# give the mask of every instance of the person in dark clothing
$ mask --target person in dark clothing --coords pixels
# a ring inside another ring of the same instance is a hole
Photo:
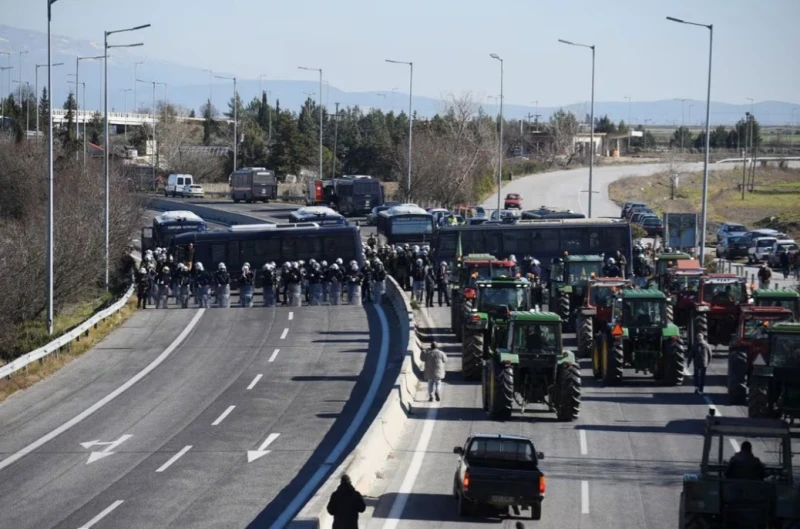
[[[366,260],[363,267],[362,276],[362,286],[361,290],[362,302],[367,302],[365,301],[373,302],[371,285],[373,272],[370,260]]]
[[[450,307],[449,282],[449,277],[447,263],[443,261],[436,273],[436,280],[438,291],[438,303],[441,308],[444,297],[447,306]]]
[[[748,441],[744,441],[741,445],[740,451],[733,456],[729,462],[726,471],[726,477],[730,479],[755,480],[763,480],[766,475],[765,468],[760,459],[754,456],[752,452],[752,444]]]
[[[340,484],[336,491],[333,492],[327,506],[328,513],[334,517],[332,529],[358,529],[358,515],[366,510],[366,505],[362,495],[353,486],[350,478],[347,474],[343,474],[340,479]]]
[[[433,299],[436,286],[436,277],[432,267],[430,266],[425,266],[425,284],[426,298],[425,303],[426,307],[433,307],[434,305]]]
[[[137,275],[137,308],[146,309],[147,307],[147,300],[150,287],[150,277],[149,277],[146,269],[142,267]]]
[[[768,263],[763,263],[757,274],[759,281],[759,289],[768,289],[772,273],[771,269]]]
[[[706,372],[712,360],[712,352],[710,346],[702,333],[697,333],[693,354],[688,356],[687,367],[694,362],[694,377],[695,393],[702,395],[704,391],[704,387]]]
[[[784,279],[788,279],[790,271],[790,256],[788,251],[785,250],[779,254],[780,266],[781,264]]]

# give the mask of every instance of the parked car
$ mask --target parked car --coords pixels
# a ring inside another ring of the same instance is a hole
[[[726,222],[721,225],[717,232],[717,241],[720,242],[725,238],[729,236],[740,236],[746,234],[748,231],[744,225],[736,223],[732,223]]]
[[[743,235],[736,235],[734,236],[726,236],[716,245],[716,255],[718,258],[722,258],[730,260],[736,258],[747,257],[749,244],[748,243],[748,239]]]
[[[505,197],[504,206],[505,209],[521,209],[523,200],[521,195],[516,193],[510,193]]]
[[[630,210],[634,207],[646,207],[646,204],[638,202],[625,202],[621,210],[620,218],[627,218]]]
[[[175,197],[182,193],[184,186],[193,184],[193,179],[192,175],[186,174],[170,174],[168,177],[164,187],[164,193],[165,197],[171,196]]]
[[[790,255],[798,252],[798,244],[793,240],[789,239],[787,240],[778,240],[774,243],[770,253],[768,256],[768,262],[771,267],[776,268],[781,268],[781,261],[780,263],[781,254],[788,252]]]
[[[530,508],[530,519],[540,520],[542,503],[545,496],[546,486],[545,476],[538,467],[538,462],[544,458],[544,454],[536,451],[532,440],[523,436],[492,434],[474,434],[467,438],[463,446],[456,446],[453,451],[459,456],[453,482],[453,494],[458,503],[458,516],[468,516],[476,512],[480,506],[487,506],[496,509],[506,509],[510,506],[523,509]]]
[[[508,224],[512,224],[521,218],[521,210],[515,209],[505,209],[501,210],[494,210],[490,216],[490,220],[498,220]]]
[[[445,216],[450,214],[450,211],[444,208],[430,208],[426,211],[433,216],[434,222],[435,225],[439,225],[441,219]]]
[[[749,246],[755,238],[762,237],[773,237],[778,238],[781,233],[773,229],[764,228],[760,229],[752,230],[743,235],[747,241]]]
[[[759,237],[752,239],[748,251],[748,262],[755,264],[767,260],[773,248],[774,243],[777,241],[777,237]]]
[[[202,186],[198,184],[192,184],[188,185],[184,185],[182,195],[185,198],[204,198],[204,190]]]
[[[382,211],[388,210],[390,206],[382,205],[381,206],[377,206],[373,208],[366,218],[366,225],[373,226],[377,225],[378,214]]]
[[[664,232],[663,222],[657,217],[647,217],[642,220],[640,225],[646,232],[649,237],[663,236]]]
[[[636,225],[640,224],[643,219],[648,218],[658,218],[653,212],[649,211],[638,211],[633,214],[629,220],[629,224]]]
[[[645,206],[635,206],[628,211],[628,215],[627,220],[628,218],[629,222],[636,213],[640,213],[655,214],[651,209]]]

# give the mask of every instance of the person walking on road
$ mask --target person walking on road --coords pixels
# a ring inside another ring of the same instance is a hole
[[[442,382],[446,375],[445,365],[447,361],[447,357],[438,347],[437,342],[432,342],[430,349],[422,351],[421,359],[424,363],[424,374],[428,384],[429,402],[433,401],[435,396],[436,401],[440,401],[440,395],[442,387]]]
[[[790,271],[790,256],[788,250],[784,250],[779,256],[780,263],[784,279],[788,279]]]
[[[768,289],[772,273],[771,269],[768,263],[764,262],[758,272],[759,285],[759,289]]]
[[[340,485],[331,495],[327,508],[328,513],[333,516],[333,529],[358,529],[358,515],[366,510],[366,505],[362,495],[353,486],[350,478],[347,474],[343,474],[340,479]]]
[[[697,333],[696,340],[692,353],[689,357],[687,364],[689,365],[694,361],[694,377],[695,393],[703,396],[704,390],[705,378],[707,369],[712,360],[712,352],[710,346],[702,333]]]

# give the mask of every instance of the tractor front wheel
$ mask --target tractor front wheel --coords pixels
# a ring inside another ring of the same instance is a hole
[[[570,422],[577,420],[579,415],[581,398],[581,384],[580,369],[578,365],[574,364],[562,364],[558,366],[557,378],[558,390],[558,401],[556,409],[559,421]]]
[[[481,333],[470,333],[468,330],[464,335],[462,347],[462,375],[465,380],[480,380],[481,376],[481,367],[484,349],[484,335]]]
[[[624,365],[624,342],[621,340],[617,340],[603,347],[606,354],[605,365],[605,371],[603,374],[603,381],[605,385],[612,386],[617,385],[622,382]],[[605,340],[611,340],[608,336]]]
[[[670,386],[679,386],[683,384],[684,376],[686,350],[685,345],[681,339],[677,340],[663,346],[666,351],[664,358],[664,384]]]
[[[593,347],[593,320],[590,318],[581,319],[579,330],[578,328],[578,350],[579,358],[588,358],[592,357]]]
[[[671,303],[667,303],[666,306],[666,317],[668,322],[674,322],[674,307]]]
[[[490,393],[491,400],[488,412],[491,418],[502,420],[508,419],[511,415],[512,411],[514,391],[514,377],[513,366],[503,366],[493,360],[492,367],[493,375],[491,379],[492,385]]]
[[[730,405],[743,405],[747,404],[747,383],[746,385],[748,356],[746,351],[738,350],[730,350],[728,358],[728,375],[727,384],[728,400]]]
[[[768,391],[768,385],[763,383],[759,384],[757,380],[751,380],[749,388],[747,402],[749,418],[772,418],[774,415],[774,408],[772,404],[769,400]]]

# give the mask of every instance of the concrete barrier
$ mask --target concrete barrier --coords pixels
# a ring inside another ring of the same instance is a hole
[[[406,351],[400,372],[389,396],[358,444],[308,502],[289,526],[296,529],[303,528],[331,529],[333,520],[326,510],[328,499],[338,486],[341,475],[345,473],[349,475],[356,489],[365,492],[371,489],[381,469],[393,450],[390,441],[398,439],[401,435],[409,416],[414,413],[415,396],[420,382],[421,350],[421,343],[414,318],[413,310],[403,294],[402,290],[393,278],[387,278],[387,294],[400,325],[402,338]]]
[[[239,213],[219,210],[212,207],[187,202],[155,197],[147,197],[145,204],[148,209],[159,211],[191,211],[205,220],[228,225],[251,224],[275,224],[263,219]]]

